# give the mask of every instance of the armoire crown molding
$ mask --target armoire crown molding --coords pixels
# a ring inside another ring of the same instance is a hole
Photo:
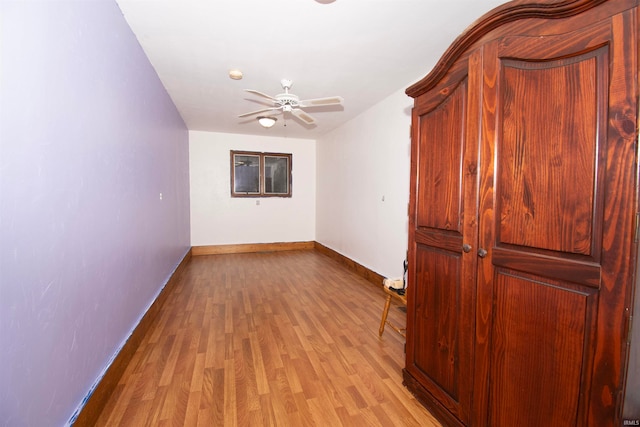
[[[522,0],[524,1],[513,1],[493,9],[476,21],[455,39],[440,59],[431,72],[418,82],[406,89],[405,93],[409,96],[414,98],[432,89],[446,74],[455,62],[475,43],[494,29],[514,21],[530,18],[559,19],[566,18],[582,13],[603,3],[608,0],[584,0],[540,1],[534,2]]]

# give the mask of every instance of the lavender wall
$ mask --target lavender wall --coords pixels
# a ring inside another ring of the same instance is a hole
[[[113,0],[75,1],[0,1],[0,426],[57,426],[66,424],[189,249],[188,131]]]

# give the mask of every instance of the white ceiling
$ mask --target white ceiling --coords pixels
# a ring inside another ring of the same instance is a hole
[[[116,0],[190,131],[195,130],[315,139],[339,126],[395,92],[405,88],[425,76],[455,38],[478,18],[504,1],[498,0],[334,0],[159,0]],[[338,96],[345,98],[342,106],[308,108],[304,110],[317,120],[314,126],[305,125],[288,113],[278,115],[278,123],[271,129],[263,129],[253,117],[239,119],[238,115],[270,106],[269,100],[247,93],[243,89],[252,89],[271,95],[283,92],[279,82],[284,78],[293,80],[292,92],[302,99]],[[243,80],[231,80],[227,73],[236,67],[244,73]]]

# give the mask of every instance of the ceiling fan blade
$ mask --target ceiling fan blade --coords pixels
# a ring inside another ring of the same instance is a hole
[[[315,119],[302,110],[300,109],[292,109],[291,112],[292,114],[307,124],[313,124],[315,123]]]
[[[269,107],[271,108],[267,108],[259,110],[246,113],[239,115],[238,118],[241,118],[256,114],[257,114],[269,111],[277,110],[281,108],[282,107]]]
[[[245,91],[262,97],[269,99],[275,102],[277,102],[277,99],[271,96],[258,91],[249,89],[245,89]]]
[[[317,98],[313,99],[303,100],[299,101],[299,105],[302,107],[313,107],[317,106],[336,105],[342,104],[344,100],[341,96],[335,96],[333,97]]]

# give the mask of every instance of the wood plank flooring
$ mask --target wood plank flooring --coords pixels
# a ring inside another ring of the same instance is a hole
[[[384,291],[315,250],[217,255],[193,257],[132,360],[99,418],[97,426],[441,426],[402,385],[401,370],[404,365],[404,339],[389,328],[380,339],[378,331],[384,300]],[[389,318],[397,323],[405,323],[404,313],[395,306],[389,311]]]

